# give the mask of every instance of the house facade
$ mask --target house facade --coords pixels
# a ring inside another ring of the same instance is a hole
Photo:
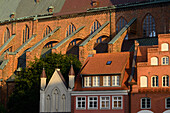
[[[170,50],[169,46],[170,42],[170,34],[162,34],[158,35],[158,45],[154,46],[140,46],[138,47],[137,60],[137,81],[136,79],[137,84],[132,86],[131,101],[131,107],[132,113],[169,113],[170,111],[170,94],[169,77],[170,73],[169,68],[170,68],[169,63]]]
[[[128,113],[129,111],[129,101],[128,97],[129,89],[127,85],[128,77],[129,77],[128,73],[130,69],[129,62],[130,57],[130,53],[128,52],[122,52],[118,53],[112,53],[100,54],[96,54],[93,56],[88,58],[82,67],[80,74],[77,77],[74,90],[71,93],[71,112],[74,113],[83,113],[87,112],[96,113],[96,112],[103,113],[105,112],[110,113]]]

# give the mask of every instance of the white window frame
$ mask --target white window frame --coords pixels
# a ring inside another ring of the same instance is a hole
[[[170,97],[166,97],[168,98],[165,98],[165,107],[166,109],[170,109],[170,107],[167,107],[167,99],[170,99]]]
[[[141,109],[147,109],[151,109],[151,100],[150,98],[141,98]],[[142,108],[142,99],[145,99],[145,108]],[[147,108],[148,102],[147,104],[147,99],[150,99],[150,107],[148,108]]]
[[[100,109],[105,109],[110,109],[110,97],[111,96],[100,96]],[[107,108],[106,106],[106,102],[108,101],[109,103],[109,107]],[[102,102],[104,102],[105,103],[105,107],[102,107]],[[103,100],[101,99],[104,97],[105,99],[105,100]],[[109,101],[108,99],[107,101],[106,98],[109,97]]]
[[[76,109],[80,109],[83,110],[84,109],[85,111],[86,107],[86,97],[84,96],[82,97],[76,97]],[[78,98],[81,98],[80,103],[81,101],[81,107],[78,107],[78,102],[79,102]],[[85,107],[82,107],[82,102],[85,102]],[[82,98],[85,98],[85,100],[82,100]]]
[[[120,86],[120,76],[112,76],[112,86]],[[114,82],[113,83],[113,81],[114,81]],[[116,84],[113,84],[114,83]]]
[[[162,65],[168,65],[169,63],[169,57],[168,56],[164,56],[163,58],[162,56]]]
[[[91,77],[84,77],[84,87],[91,87]]]
[[[151,77],[151,87],[157,87],[159,86],[159,79],[158,76],[155,75]],[[155,84],[154,82],[155,85],[153,86],[153,78],[155,78]],[[158,83],[158,86],[156,86],[156,83],[158,81],[157,85]],[[156,79],[157,77],[158,79],[158,80]]]
[[[158,65],[158,58],[156,57],[151,57],[151,65]]]
[[[140,87],[148,87],[148,77],[146,76],[140,76]],[[147,80],[146,81],[142,81],[142,77],[143,77]],[[143,83],[147,82],[146,83],[146,84]]]
[[[112,96],[112,109],[123,109],[123,96],[118,96]],[[117,102],[117,107],[114,107],[114,101],[115,101]],[[118,107],[118,102],[120,101],[121,101],[121,107]],[[119,98],[117,97],[121,97],[121,100],[119,100],[118,99]],[[114,97],[116,97],[117,99],[116,100],[114,100]]]
[[[162,87],[170,87],[169,86],[169,76],[167,75],[163,76],[162,75]],[[164,84],[164,80],[163,79],[165,76],[165,86],[163,84]],[[168,79],[168,80],[167,81],[167,79]]]
[[[110,76],[103,76],[103,86],[110,86],[111,83]]]
[[[96,87],[100,86],[100,77],[98,76],[93,76],[93,86]]]
[[[88,109],[98,109],[98,97],[96,96],[89,96],[88,99]],[[97,102],[97,107],[92,106],[94,107],[90,107],[90,102],[93,102],[94,105],[94,102]],[[90,100],[90,98],[94,98],[92,99],[97,98],[97,100]]]
[[[169,51],[169,44],[167,43],[162,43],[161,46],[161,51]]]

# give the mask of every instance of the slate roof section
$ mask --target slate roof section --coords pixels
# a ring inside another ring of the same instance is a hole
[[[115,74],[121,74],[126,65],[129,58],[129,52],[118,52],[120,53],[116,52],[118,53],[106,53],[96,54],[92,57],[89,57],[89,58],[86,62],[84,67],[80,73],[82,75],[94,75]],[[107,61],[111,61],[113,62],[109,65],[106,65]]]
[[[60,11],[63,6],[65,2],[65,0],[42,0],[38,3],[35,2],[35,0],[0,0],[0,21],[4,20],[8,20],[10,19],[10,15],[11,13],[15,13],[16,14],[16,18],[19,18],[28,16],[32,16],[39,15],[48,14],[48,10],[47,10],[49,6],[53,6],[54,8],[54,13],[56,13],[60,12]]]

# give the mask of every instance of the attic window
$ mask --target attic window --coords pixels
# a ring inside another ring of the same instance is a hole
[[[99,4],[100,3],[96,0],[93,0],[91,3],[91,4],[93,7],[97,7]]]
[[[110,65],[112,62],[113,61],[107,61],[106,65]]]
[[[51,13],[54,11],[54,7],[53,6],[49,6],[48,8],[48,12]]]

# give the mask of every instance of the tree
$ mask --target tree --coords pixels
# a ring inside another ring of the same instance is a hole
[[[68,74],[70,69],[71,63],[72,62],[74,69],[76,75],[77,75],[81,66],[81,65],[80,61],[75,57],[77,56],[69,55],[70,56],[59,54],[50,54],[45,57],[46,58],[41,58],[39,59],[35,58],[35,61],[30,63],[30,66],[29,66],[21,71],[21,72],[16,79],[15,91],[13,93],[10,97],[9,100],[8,105],[9,113],[38,113],[39,111],[39,102],[40,96],[39,98],[40,86],[40,76],[42,72],[43,67],[44,67],[46,72],[47,78],[47,84],[50,79],[56,67],[58,67],[61,69],[61,73],[62,73],[64,77],[68,84]]]

